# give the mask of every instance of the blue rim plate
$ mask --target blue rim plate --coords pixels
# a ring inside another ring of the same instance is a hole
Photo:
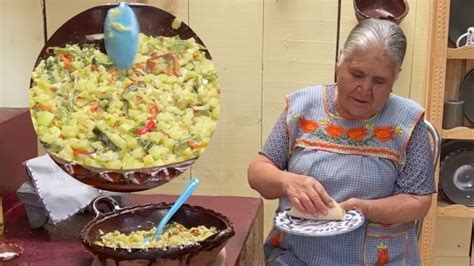
[[[360,211],[354,210],[347,211],[343,221],[319,221],[297,218],[287,215],[288,210],[285,210],[277,213],[274,219],[275,226],[281,230],[290,234],[305,236],[311,236],[315,237],[322,236],[332,236],[346,233],[355,230],[364,224],[365,219],[363,215]]]

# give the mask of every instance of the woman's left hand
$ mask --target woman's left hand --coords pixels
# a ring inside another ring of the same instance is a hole
[[[359,210],[363,213],[366,213],[368,208],[368,201],[366,200],[361,199],[357,198],[351,198],[347,200],[340,203],[340,206],[345,210],[350,210],[355,209]]]

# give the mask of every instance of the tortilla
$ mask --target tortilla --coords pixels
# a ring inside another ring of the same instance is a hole
[[[322,215],[322,214],[316,216],[308,213],[304,213],[293,207],[289,210],[287,214],[294,217],[298,218],[316,220],[336,220],[340,221],[344,220],[344,215],[345,217],[346,212],[337,202],[333,200],[334,207],[328,209],[328,213],[326,215]]]

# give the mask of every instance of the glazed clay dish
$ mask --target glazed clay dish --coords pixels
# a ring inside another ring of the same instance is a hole
[[[353,3],[356,17],[359,21],[370,18],[386,19],[391,20],[398,24],[400,24],[404,17],[408,14],[409,8],[408,4],[406,0],[354,0]]]
[[[172,205],[167,203],[151,204],[122,208],[112,199],[108,197],[102,197],[95,200],[93,204],[97,217],[86,225],[82,231],[80,237],[81,242],[88,250],[92,252],[103,265],[117,265],[122,262],[131,263],[143,263],[133,265],[209,265],[215,258],[228,241],[235,233],[232,223],[225,216],[210,209],[184,204],[172,218],[171,222],[176,222],[188,228],[199,226],[213,227],[217,229],[217,233],[197,243],[189,245],[180,245],[171,247],[143,249],[137,248],[111,248],[95,244],[105,234],[116,230],[126,234],[139,229],[146,230],[153,225],[154,221],[160,220]],[[98,210],[101,203],[110,206],[111,211],[107,212]]]
[[[105,52],[102,32],[107,11],[117,5],[111,4],[94,7],[75,16],[61,26],[49,39],[38,56],[32,75],[30,94],[30,110],[33,123],[40,142],[51,157],[63,170],[80,181],[104,190],[125,192],[149,189],[163,184],[187,170],[204,151],[209,143],[215,128],[219,114],[220,90],[215,66],[208,51],[198,36],[185,24],[172,15],[158,8],[141,4],[130,4],[136,15],[140,25],[137,54],[131,68],[127,70],[118,69]]]

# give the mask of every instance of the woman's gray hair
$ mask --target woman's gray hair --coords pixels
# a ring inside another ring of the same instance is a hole
[[[339,63],[352,58],[355,53],[372,48],[379,48],[387,54],[392,60],[396,67],[395,72],[398,73],[403,62],[406,50],[406,38],[404,33],[400,27],[395,23],[388,20],[374,19],[367,19],[360,22],[353,28],[348,37],[340,54]]]

